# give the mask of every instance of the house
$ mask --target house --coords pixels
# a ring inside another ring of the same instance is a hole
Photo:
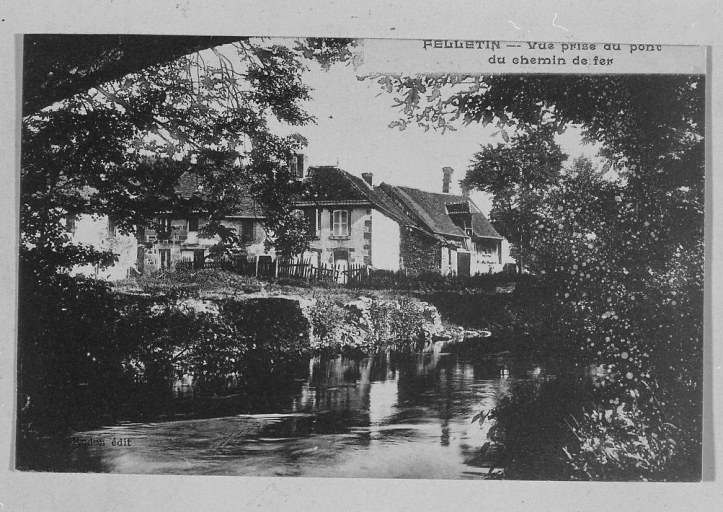
[[[187,213],[171,212],[161,212],[154,220],[160,229],[138,229],[135,234],[123,234],[118,230],[112,217],[83,215],[66,220],[66,229],[70,234],[72,243],[80,243],[96,247],[102,250],[111,250],[118,255],[117,264],[101,270],[94,266],[80,266],[73,269],[72,273],[92,276],[110,280],[122,279],[132,275],[149,274],[159,270],[172,268],[181,263],[198,268],[213,252],[212,248],[220,241],[219,236],[205,237],[202,231],[207,222],[204,213],[191,211]],[[225,217],[220,224],[234,230],[242,242],[241,255],[253,257],[260,256],[273,257],[265,249],[266,232],[263,227],[264,216],[257,203],[247,194],[233,214]],[[188,200],[194,195],[203,193],[203,188],[197,176],[192,173],[184,173],[179,180],[175,191]]]
[[[444,168],[442,193],[430,192],[410,187],[382,184],[374,186],[372,173],[363,173],[360,178],[334,166],[307,166],[305,157],[300,156],[291,163],[297,177],[305,183],[304,192],[293,201],[298,215],[303,215],[312,238],[309,250],[298,257],[314,266],[344,270],[354,265],[413,274],[429,273],[454,274],[464,276],[502,271],[509,258],[509,246],[465,192],[461,195],[449,194],[452,168]],[[216,236],[205,237],[203,231],[206,222],[204,212],[190,211],[185,213],[167,212],[159,214],[155,223],[160,229],[139,229],[135,236],[118,233],[111,219],[95,219],[84,231],[87,242],[113,249],[119,256],[119,263],[98,273],[98,269],[81,269],[77,271],[111,279],[123,278],[135,273],[146,274],[184,264],[197,268],[211,256],[220,239]],[[267,234],[263,225],[264,213],[249,193],[243,200],[236,211],[222,220],[223,225],[234,230],[242,243],[240,255],[261,262],[274,259],[274,252],[265,248]],[[178,181],[177,192],[186,199],[203,194],[203,187],[196,175],[185,172]]]
[[[118,259],[114,265],[102,269],[96,265],[79,265],[70,270],[71,275],[82,275],[109,280],[115,280],[127,278],[132,273],[136,271],[138,244],[135,236],[118,232],[113,222],[106,216],[95,216],[86,214],[67,218],[64,226],[70,237],[70,241],[74,244],[80,244],[94,247],[99,250],[106,251],[111,251],[117,255]]]
[[[374,268],[418,274],[428,272],[447,274],[469,275],[502,271],[506,258],[507,245],[467,194],[460,196],[449,193],[452,170],[446,167],[443,172],[443,193],[434,193],[412,188],[384,184],[373,186],[373,173],[364,173],[360,178],[334,166],[318,166],[299,173],[306,184],[306,194],[295,203],[301,214],[305,216],[314,235],[308,255],[314,265],[325,264],[343,268],[351,264],[369,265]]]
[[[381,184],[380,188],[391,199],[428,234],[433,235],[425,238],[405,236],[401,241],[403,257],[403,266],[410,272],[439,272],[445,275],[452,273],[463,276],[501,272],[509,258],[509,244],[494,228],[479,208],[469,197],[469,191],[464,189],[462,195],[452,195],[449,191],[453,170],[446,166],[443,170],[443,184],[441,193],[430,192],[408,187]]]
[[[204,236],[203,229],[207,222],[204,212],[192,212],[183,215],[176,212],[161,213],[154,222],[161,227],[157,230],[149,229],[141,230],[136,234],[139,244],[137,265],[139,273],[151,273],[158,270],[174,267],[180,262],[199,269],[208,256],[213,255],[213,248],[221,239],[217,236]],[[244,196],[236,211],[222,220],[222,225],[235,231],[241,242],[241,256],[264,256],[271,257],[264,247],[266,233],[263,227],[264,215],[259,206],[249,194]],[[184,173],[179,180],[176,191],[187,200],[194,195],[203,193],[203,188],[197,176],[192,173]]]
[[[379,269],[400,270],[400,246],[398,242],[403,227],[411,224],[411,220],[379,190],[370,186],[371,174],[365,174],[363,179],[333,166],[309,167],[303,175],[306,187],[303,195],[295,202],[295,206],[306,218],[313,238],[309,252],[305,256],[314,266],[327,265],[342,269],[354,264],[372,266]]]

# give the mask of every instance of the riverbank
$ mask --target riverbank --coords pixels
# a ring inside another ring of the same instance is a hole
[[[174,380],[192,378],[197,404],[191,414],[210,415],[225,410],[221,398],[240,394],[257,396],[261,400],[274,400],[266,392],[270,382],[293,380],[311,355],[363,357],[384,352],[416,352],[428,350],[435,341],[479,340],[478,349],[491,351],[499,349],[489,331],[450,323],[423,297],[397,291],[348,289],[334,286],[320,288],[285,282],[264,282],[219,271],[203,271],[159,279],[137,279],[110,285],[98,281],[60,277],[50,289],[26,286],[21,307],[22,337],[19,348],[20,376],[19,397],[21,434],[31,435],[96,427],[123,420],[140,421],[190,414],[170,399]]]
[[[370,366],[370,379],[395,381],[397,372],[418,372],[409,387],[424,384],[427,359],[455,357],[470,364],[463,372],[494,374],[504,389],[516,391],[487,405],[482,403],[463,421],[480,420],[470,426],[487,432],[481,442],[504,463],[504,477],[520,479],[695,480],[700,470],[699,426],[693,413],[701,399],[694,394],[680,394],[680,386],[669,385],[650,394],[656,400],[643,402],[631,393],[621,399],[617,389],[624,374],[596,363],[577,347],[574,326],[561,321],[571,318],[540,280],[527,280],[514,287],[387,290],[351,289],[334,285],[313,287],[304,282],[260,281],[214,270],[155,279],[140,279],[113,284],[58,274],[51,283],[24,282],[20,299],[18,454],[18,467],[33,467],[24,456],[43,455],[32,447],[39,440],[126,422],[152,423],[294,410],[295,405],[283,401],[298,394],[301,381],[310,386],[305,397],[317,404],[316,385],[309,377],[312,365],[345,361],[344,384],[328,383],[333,394],[359,383],[354,364],[389,357],[383,380]],[[534,385],[517,390],[511,360],[524,365]],[[440,386],[453,375],[439,373]],[[371,385],[370,395],[384,390]]]

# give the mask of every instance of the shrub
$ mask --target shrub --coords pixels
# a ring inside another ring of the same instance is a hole
[[[613,404],[607,408],[597,407],[581,415],[579,420],[572,416],[568,425],[570,430],[575,436],[577,442],[562,448],[568,459],[567,464],[572,478],[590,480],[692,481],[700,478],[699,446],[691,436],[667,422],[659,423],[650,421],[648,415],[643,413],[635,403],[622,403],[618,405]]]
[[[337,304],[330,298],[322,296],[315,301],[308,311],[309,320],[311,324],[312,331],[318,342],[325,343],[329,343],[334,340],[337,331],[345,316],[345,312],[341,306]]]
[[[496,407],[489,412],[488,419],[495,424],[489,435],[491,440],[500,443],[504,448],[505,459],[503,477],[511,479],[552,480],[564,480],[568,478],[564,453],[561,447],[570,443],[574,436],[564,423],[565,418],[578,413],[589,399],[588,390],[584,381],[572,376],[566,376],[558,379],[538,380],[531,384],[527,382],[512,382],[508,395],[499,397]]]

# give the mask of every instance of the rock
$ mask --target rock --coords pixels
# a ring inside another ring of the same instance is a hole
[[[504,294],[508,294],[513,292],[515,290],[516,284],[514,283],[509,283],[509,284],[502,286],[497,286],[495,290],[496,293]]]
[[[491,336],[492,334],[490,331],[486,330],[465,330],[464,333],[464,337],[467,338],[486,338]]]

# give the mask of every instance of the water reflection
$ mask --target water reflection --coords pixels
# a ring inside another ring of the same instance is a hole
[[[445,345],[437,344],[431,352],[417,355],[388,354],[360,360],[343,359],[311,359],[305,378],[293,377],[295,384],[283,383],[280,390],[264,389],[262,397],[274,397],[261,404],[247,396],[218,397],[236,405],[234,416],[151,423],[131,423],[75,434],[77,438],[104,440],[104,446],[91,443],[80,445],[63,440],[55,458],[41,461],[36,469],[130,473],[217,474],[231,475],[435,478],[484,478],[492,462],[483,448],[487,440],[484,428],[471,418],[482,409],[488,410],[512,390],[511,383],[530,379],[535,370],[533,365],[501,356],[470,359],[444,351]],[[194,398],[194,383],[187,379],[175,384],[175,393],[180,401]],[[130,446],[110,446],[114,440],[128,439]]]

